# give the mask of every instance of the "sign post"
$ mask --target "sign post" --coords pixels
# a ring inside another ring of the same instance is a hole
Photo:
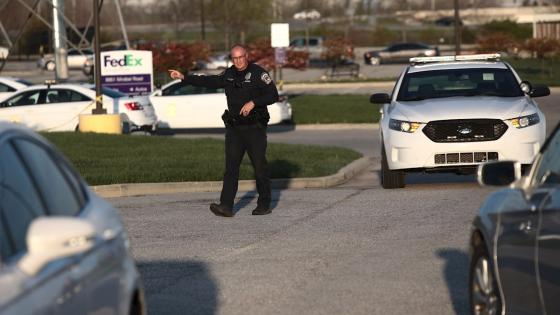
[[[279,85],[279,89],[282,90],[283,83],[282,78],[282,67],[286,62],[286,50],[289,45],[289,23],[271,23],[271,47],[275,48],[275,66],[274,77],[277,82],[277,73],[276,68],[278,65],[279,74],[280,78]]]

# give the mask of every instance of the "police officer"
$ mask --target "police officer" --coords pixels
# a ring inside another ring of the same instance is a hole
[[[228,109],[222,117],[226,126],[225,145],[226,162],[221,195],[219,204],[212,203],[209,208],[215,215],[228,217],[232,217],[234,200],[238,187],[239,169],[243,156],[247,152],[254,168],[258,195],[257,206],[252,212],[253,215],[265,215],[271,213],[271,189],[266,154],[267,141],[266,128],[269,118],[267,106],[274,103],[278,100],[278,92],[269,74],[261,67],[248,61],[247,49],[241,45],[234,45],[230,52],[234,64],[219,75],[184,75],[176,70],[169,70],[171,79],[181,79],[184,84],[213,88],[224,88],[227,99]]]

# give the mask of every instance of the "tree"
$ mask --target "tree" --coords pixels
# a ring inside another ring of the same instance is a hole
[[[224,38],[225,50],[228,50],[234,41],[238,41],[244,45],[247,37],[247,33],[255,26],[261,29],[265,26],[268,30],[268,23],[271,19],[272,5],[272,0],[261,0],[257,1],[251,0],[211,0],[207,6],[208,17],[214,26],[219,30],[224,33]]]

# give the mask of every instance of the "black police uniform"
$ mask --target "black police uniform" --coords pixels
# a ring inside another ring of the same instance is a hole
[[[238,71],[234,65],[218,75],[201,76],[197,75],[186,75],[182,83],[212,88],[224,88],[227,99],[228,109],[222,118],[226,125],[225,146],[226,164],[220,201],[221,205],[232,209],[238,188],[239,168],[243,157],[246,151],[252,163],[255,173],[257,190],[259,195],[257,203],[259,208],[269,209],[271,200],[271,189],[266,154],[267,141],[266,128],[269,118],[267,106],[274,103],[278,100],[278,92],[268,73],[261,66],[251,63],[242,71]],[[240,112],[243,105],[252,100],[256,106],[247,117],[241,116]]]

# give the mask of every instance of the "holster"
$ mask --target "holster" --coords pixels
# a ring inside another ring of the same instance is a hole
[[[256,126],[260,128],[266,127],[270,118],[268,111],[266,110],[253,109],[248,116],[244,116],[233,114],[228,110],[225,110],[222,116],[226,128],[230,127],[239,128],[248,128]]]

